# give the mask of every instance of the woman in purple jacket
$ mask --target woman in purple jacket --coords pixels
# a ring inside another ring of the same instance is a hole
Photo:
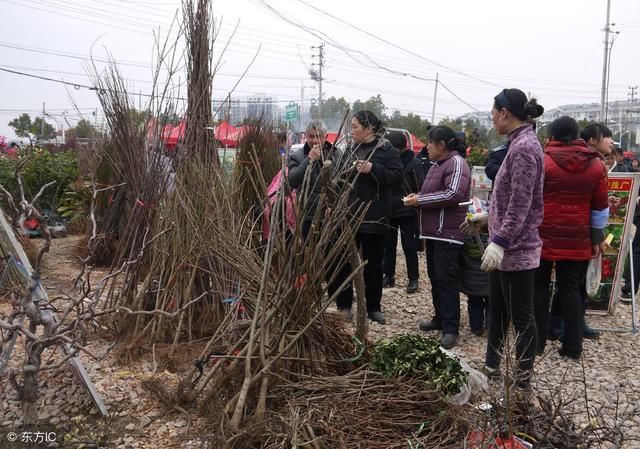
[[[498,375],[505,334],[512,322],[516,332],[516,355],[518,363],[517,386],[526,391],[530,390],[530,378],[535,356],[537,336],[533,308],[534,272],[539,265],[542,245],[538,229],[543,220],[543,201],[544,167],[543,151],[532,126],[533,119],[543,114],[544,108],[533,98],[529,100],[520,89],[505,89],[495,97],[492,112],[493,123],[499,134],[508,136],[510,144],[507,154],[495,178],[488,217],[490,243],[483,254],[482,269],[490,272],[490,322],[485,371],[490,376]]]
[[[441,346],[448,349],[456,345],[459,330],[460,312],[459,284],[464,235],[459,229],[459,224],[465,220],[467,208],[458,205],[470,198],[470,170],[464,158],[460,155],[464,148],[452,129],[445,126],[438,126],[430,129],[428,133],[428,153],[433,165],[428,172],[419,194],[411,194],[405,198],[405,205],[420,208],[420,225],[422,237],[427,239],[426,244],[427,270],[431,285],[432,297],[435,313],[432,320],[421,322],[420,327],[423,331],[442,330]]]

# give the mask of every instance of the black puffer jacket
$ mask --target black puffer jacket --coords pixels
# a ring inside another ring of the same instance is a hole
[[[294,189],[298,189],[302,186],[307,169],[312,164],[310,175],[307,186],[309,192],[299,192],[297,196],[299,201],[306,198],[303,221],[312,222],[315,214],[320,194],[323,186],[318,180],[319,175],[322,168],[322,160],[312,162],[308,157],[311,148],[305,143],[304,147],[291,154],[288,163],[288,178],[289,186]],[[331,144],[325,141],[323,145],[323,154],[325,159],[328,158],[332,161],[336,170],[341,157],[341,152]]]
[[[429,170],[432,164],[429,158],[427,147],[426,145],[416,156],[417,159],[421,162],[422,166],[423,174],[423,178],[425,178],[427,173]]]
[[[356,178],[357,172],[353,167],[354,163],[357,159],[368,160],[372,163],[371,173],[360,173],[357,177],[354,187],[349,197],[349,201],[355,211],[363,203],[370,203],[363,222],[357,232],[376,234],[386,234],[389,229],[388,225],[391,214],[392,190],[392,185],[401,183],[403,172],[402,163],[398,152],[385,138],[377,138],[373,141],[365,144],[353,144],[345,153],[343,169],[348,173],[347,178],[349,182]]]
[[[424,180],[423,168],[420,160],[416,158],[414,154],[411,150],[407,149],[399,153],[403,168],[403,178],[401,182],[397,183],[392,186],[392,218],[410,217],[417,214],[417,210],[413,207],[405,207],[402,198],[411,193],[419,193]]]
[[[498,171],[500,168],[506,156],[509,147],[509,143],[508,139],[506,142],[499,146],[490,150],[487,162],[485,168],[485,173],[490,180],[494,181]]]
[[[464,242],[462,261],[462,280],[460,290],[468,296],[476,296],[489,297],[489,274],[480,268],[482,252],[474,238],[468,236]],[[484,247],[488,245],[488,234],[480,234]]]

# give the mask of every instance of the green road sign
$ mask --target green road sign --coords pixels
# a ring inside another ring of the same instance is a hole
[[[286,106],[285,111],[285,118],[287,121],[291,121],[297,119],[298,115],[298,108],[297,104],[290,104]]]

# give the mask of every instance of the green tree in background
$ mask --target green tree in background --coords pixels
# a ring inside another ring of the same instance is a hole
[[[31,148],[35,144],[53,138],[55,134],[54,128],[40,117],[36,117],[33,122],[29,114],[24,113],[7,124],[14,129],[15,134],[19,137],[29,139]]]
[[[405,129],[416,136],[419,139],[425,141],[427,137],[427,126],[430,124],[428,120],[424,119],[424,120],[417,114],[409,113],[406,115],[402,115],[399,111],[396,111],[388,118],[387,123],[388,127]]]
[[[95,128],[88,120],[82,119],[76,124],[75,129],[75,137],[80,138],[89,138],[94,137],[96,132]]]
[[[347,112],[350,108],[349,102],[343,97],[338,98],[334,97],[331,97],[322,101],[322,115],[321,119],[327,124],[329,130],[336,131],[339,129],[342,120]],[[319,109],[317,105],[313,105],[310,109],[311,117],[317,118],[319,115]]]
[[[371,97],[367,100],[363,102],[360,100],[355,100],[352,106],[352,111],[355,113],[362,110],[369,110],[375,113],[377,117],[383,121],[386,121],[387,117],[385,113],[386,108],[384,104],[383,99],[379,93],[377,96]]]
[[[452,119],[448,117],[447,117],[443,119],[438,123],[438,126],[447,126],[449,127],[455,131],[463,131],[464,129],[464,124],[462,120],[458,118],[456,119]]]

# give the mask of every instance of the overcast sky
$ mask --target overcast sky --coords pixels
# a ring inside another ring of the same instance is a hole
[[[367,1],[257,0],[214,0],[213,9],[220,26],[215,55],[219,55],[237,25],[214,82],[214,97],[223,97],[232,89],[257,52],[257,58],[235,89],[233,96],[271,95],[283,103],[300,100],[303,85],[305,106],[318,95],[317,86],[308,76],[314,47],[324,41],[326,58],[324,96],[342,96],[351,101],[381,94],[390,114],[394,109],[431,118],[436,72],[441,82],[437,96],[436,121],[446,116],[455,117],[471,110],[490,110],[492,99],[503,87],[517,87],[536,96],[547,109],[566,104],[600,102],[606,0],[483,0]],[[92,54],[100,68],[108,54],[117,61],[132,93],[150,93],[154,61],[154,33],[165,38],[181,2],[177,0],[0,0],[3,33],[0,39],[0,68],[91,86],[93,82],[88,75],[88,58]],[[14,136],[7,123],[22,112],[39,115],[44,101],[52,125],[74,124],[80,117],[72,105],[71,97],[84,117],[94,121],[92,113],[99,105],[94,93],[86,88],[70,86],[0,71],[0,134]],[[640,84],[640,0],[612,0],[611,19],[618,31],[612,52],[609,101],[627,99],[628,87]],[[184,81],[184,75],[177,74],[174,82]]]

